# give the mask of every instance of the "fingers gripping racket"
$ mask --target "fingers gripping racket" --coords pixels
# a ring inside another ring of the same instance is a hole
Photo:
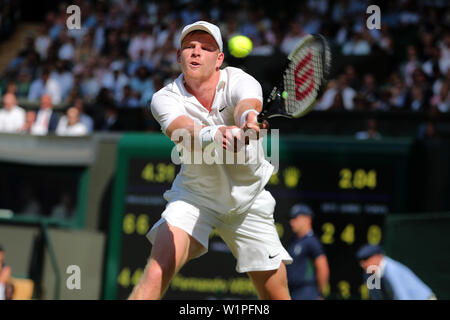
[[[279,87],[274,87],[264,106],[262,111],[258,116],[258,122],[275,117],[298,118],[306,114],[313,109],[313,107],[325,89],[331,67],[331,53],[326,40],[322,35],[316,34],[306,36],[298,46],[292,51],[288,57],[288,65],[283,74],[283,84]]]

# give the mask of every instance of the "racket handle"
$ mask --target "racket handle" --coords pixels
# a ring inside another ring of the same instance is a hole
[[[263,121],[270,118],[275,114],[279,114],[279,113],[283,112],[283,104],[284,102],[281,94],[277,87],[274,87],[271,93],[267,99],[265,104],[261,112],[257,117],[257,119],[258,123],[262,123],[262,121]]]
[[[258,124],[261,124],[262,122],[265,118],[265,113],[267,113],[263,110],[262,112],[258,114],[257,119]]]

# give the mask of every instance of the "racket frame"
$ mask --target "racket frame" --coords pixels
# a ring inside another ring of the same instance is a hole
[[[322,63],[323,69],[322,82],[319,87],[316,98],[305,108],[297,114],[293,115],[286,112],[286,106],[287,100],[283,97],[285,91],[280,90],[277,86],[273,88],[266,102],[266,106],[258,116],[258,122],[260,122],[264,119],[269,119],[274,117],[297,118],[304,116],[311,111],[326,88],[331,67],[331,51],[325,38],[319,34],[306,35],[302,42],[287,56],[288,64],[283,73],[283,89],[286,76],[286,72],[289,71],[290,65],[294,56],[309,43],[312,41],[319,41],[323,46]],[[275,113],[270,111],[275,110]]]

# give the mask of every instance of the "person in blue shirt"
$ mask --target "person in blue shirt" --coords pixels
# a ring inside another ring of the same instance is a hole
[[[430,288],[407,267],[399,262],[392,259],[385,255],[383,249],[379,246],[367,244],[361,247],[357,252],[356,256],[362,269],[366,271],[365,277],[367,285],[369,289],[369,295],[371,300],[436,300],[436,297]]]
[[[313,211],[308,205],[300,203],[293,206],[290,212],[290,222],[291,228],[295,235],[288,248],[289,253],[293,259],[293,263],[287,266],[288,285],[292,299],[299,300],[315,300],[322,299],[322,295],[328,284],[329,278],[329,270],[328,261],[320,242],[313,232],[312,227]]]

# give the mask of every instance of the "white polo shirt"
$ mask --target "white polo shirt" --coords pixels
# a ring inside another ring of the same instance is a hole
[[[20,132],[20,130],[25,123],[25,110],[18,106],[14,106],[10,111],[5,108],[0,110],[0,132],[15,133]]]
[[[76,124],[70,125],[69,126],[67,116],[63,116],[59,121],[56,130],[56,135],[63,136],[83,136],[88,134],[88,130],[85,124],[81,122],[77,122]]]
[[[274,167],[265,159],[261,140],[253,140],[246,148],[250,164],[198,164],[182,164],[181,169],[174,181],[171,189],[164,194],[166,201],[184,200],[194,205],[198,204],[223,214],[234,213],[243,213],[249,209],[256,197],[263,189],[272,174]],[[233,116],[234,108],[242,99],[255,98],[263,102],[262,89],[257,80],[240,69],[232,67],[226,67],[220,71],[220,75],[213,104],[210,112],[200,104],[196,97],[189,93],[184,87],[182,74],[173,82],[163,88],[153,95],[151,103],[151,110],[154,117],[161,126],[161,130],[165,133],[171,122],[178,117],[184,115],[203,125],[224,125],[228,126],[235,125]]]

